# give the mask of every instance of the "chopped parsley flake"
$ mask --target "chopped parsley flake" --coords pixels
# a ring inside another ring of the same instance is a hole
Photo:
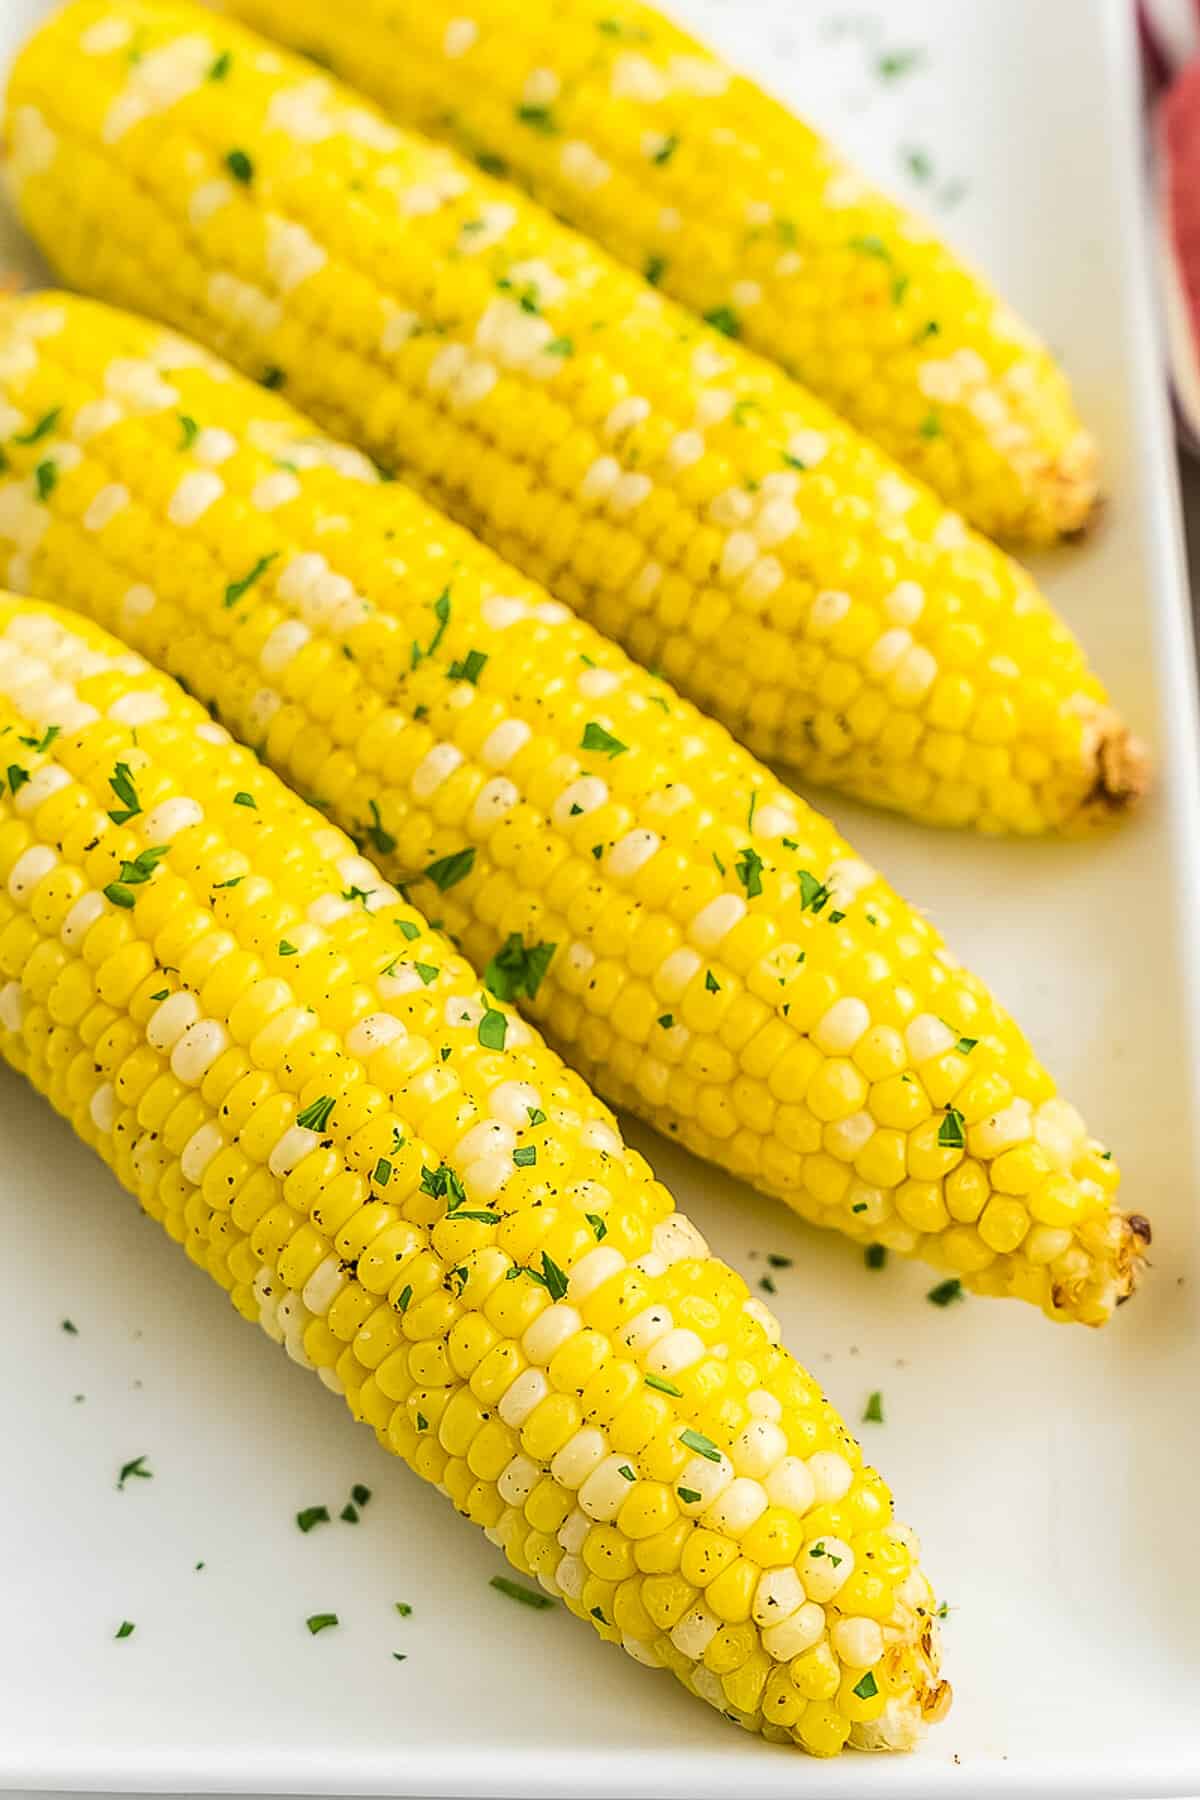
[[[686,1504],[694,1504],[702,1500],[702,1496],[699,1491],[686,1487],[681,1486],[676,1489],[678,1497]]]
[[[109,816],[113,823],[121,825],[142,811],[137,792],[128,765],[123,762],[117,762],[108,783],[120,804],[120,808],[109,812]]]
[[[680,1441],[687,1447],[708,1460],[719,1463],[722,1459],[721,1453],[713,1442],[706,1436],[688,1427],[680,1435]]]
[[[423,650],[414,640],[411,647],[410,665],[414,670],[423,658],[433,655],[438,648],[444,635],[450,618],[451,604],[450,590],[447,586],[432,603],[436,624],[434,632],[427,647]]]
[[[710,968],[706,971],[705,982],[706,991],[714,993],[721,991],[719,983]]]
[[[305,1621],[310,1634],[314,1636],[329,1628],[338,1626],[339,1620],[337,1613],[328,1612],[309,1615]]]
[[[552,1300],[556,1302],[564,1298],[567,1292],[568,1280],[565,1274],[547,1253],[543,1251],[541,1259],[541,1271],[530,1269],[526,1271],[534,1280],[545,1287]]]
[[[955,1046],[956,1051],[962,1054],[967,1055],[971,1053],[977,1045],[978,1039],[966,1037],[960,1037]]]
[[[61,415],[62,409],[60,405],[43,414],[29,430],[21,433],[14,434],[12,441],[16,445],[31,446],[52,433]]]
[[[515,110],[518,121],[546,135],[557,135],[559,128],[549,107],[522,103]]]
[[[603,1218],[598,1213],[585,1213],[585,1217],[598,1243],[607,1236],[607,1226]]]
[[[884,1423],[883,1399],[880,1390],[875,1390],[869,1395],[863,1415],[863,1422]]]
[[[57,725],[50,725],[40,737],[21,735],[19,741],[32,749],[35,753],[40,754],[48,750],[61,734],[61,727]]]
[[[364,1506],[371,1500],[371,1490],[361,1483],[356,1483],[352,1488],[352,1500],[360,1507]]]
[[[406,1284],[399,1294],[395,1303],[397,1310],[402,1314],[406,1312],[411,1300],[413,1291],[411,1284]]]
[[[809,870],[798,870],[798,877],[801,893],[801,910],[810,910],[817,914],[821,912],[831,897],[831,892],[828,886],[817,879]]]
[[[875,1676],[871,1670],[867,1670],[853,1689],[854,1694],[861,1699],[866,1700],[875,1697],[878,1693],[878,1688]]]
[[[627,1463],[619,1466],[617,1473],[631,1483],[636,1481],[636,1475],[632,1468]]]
[[[359,1515],[358,1511],[352,1502],[347,1502],[341,1511],[339,1517],[343,1522],[354,1523],[359,1523]]]
[[[488,660],[488,654],[472,648],[464,659],[452,661],[448,671],[449,678],[453,680],[463,680],[475,685]]]
[[[127,1480],[135,1478],[142,1479],[153,1479],[153,1472],[145,1466],[147,1456],[143,1454],[124,1464],[120,1470],[117,1483],[118,1492],[123,1490]]]
[[[394,1609],[399,1616],[403,1618],[411,1617],[413,1610],[411,1604],[404,1602],[394,1603]]]
[[[317,1524],[330,1521],[330,1514],[328,1508],[323,1505],[317,1505],[300,1510],[296,1515],[296,1523],[300,1531],[305,1534],[309,1533]]]
[[[665,1013],[657,1018],[657,1024],[664,1029],[668,1030],[673,1028],[675,1022],[672,1014]]]
[[[39,501],[47,502],[57,483],[58,471],[57,464],[51,459],[44,459],[36,465],[34,472],[35,489]]]
[[[247,573],[226,586],[224,596],[224,607],[229,608],[236,604],[261,577],[272,563],[277,559],[279,552],[273,551],[259,558]]]
[[[527,1587],[504,1576],[498,1575],[491,1578],[489,1585],[494,1589],[512,1599],[535,1610],[546,1610],[556,1603],[549,1595]]]
[[[875,60],[875,72],[881,80],[890,81],[900,79],[918,68],[925,61],[925,53],[919,46],[882,53]]]
[[[704,322],[723,334],[733,339],[739,338],[741,334],[741,325],[737,314],[728,306],[719,306],[709,310],[703,314]]]
[[[319,1132],[326,1129],[335,1104],[334,1098],[330,1096],[321,1096],[296,1114],[296,1124],[303,1128]]]
[[[763,892],[761,877],[763,866],[762,859],[752,847],[747,846],[740,853],[735,865],[735,871],[746,892],[747,898],[751,899],[759,896]]]
[[[255,798],[248,792],[244,791],[238,791],[233,797],[233,804],[257,810]]]
[[[393,1164],[386,1158],[380,1156],[375,1166],[372,1178],[375,1183],[382,1187],[389,1183],[393,1172]]]
[[[278,954],[282,957],[287,957],[297,955],[297,948],[289,941],[285,939],[280,939],[278,946]]]
[[[942,427],[940,417],[936,412],[930,411],[921,421],[918,429],[921,437],[927,440],[934,440],[942,435]]]
[[[78,1335],[78,1328],[68,1317],[61,1321],[60,1329],[69,1335]]]
[[[251,159],[243,150],[233,149],[227,153],[225,159],[226,165],[235,179],[244,185],[249,185],[253,179],[254,169]]]
[[[873,1270],[880,1270],[886,1265],[887,1257],[887,1248],[883,1245],[875,1243],[866,1246],[864,1253],[864,1260],[867,1268]]]
[[[537,1150],[535,1145],[516,1147],[512,1154],[512,1159],[515,1166],[522,1167],[534,1166],[537,1160]]]
[[[546,1122],[547,1114],[539,1107],[530,1107],[526,1109],[529,1122],[531,1126],[536,1126]]]
[[[505,1015],[493,1009],[489,1008],[484,1014],[478,1025],[478,1041],[484,1047],[495,1051],[503,1050],[506,1042],[507,1022]]]
[[[644,277],[649,285],[655,286],[659,284],[667,266],[667,259],[659,254],[650,254],[646,260],[643,271]]]
[[[601,752],[613,758],[625,752],[628,747],[597,722],[590,721],[585,726],[580,746],[583,750]]]
[[[432,862],[424,871],[425,877],[430,880],[443,892],[454,886],[469,875],[474,865],[476,848],[469,846],[461,850]]]
[[[961,1149],[965,1144],[965,1122],[963,1114],[954,1107],[947,1107],[945,1114],[939,1126],[937,1140],[939,1147]]]
[[[678,135],[673,133],[666,136],[659,148],[652,154],[651,161],[658,166],[664,166],[670,161],[678,147],[679,141]]]
[[[928,1301],[936,1306],[944,1308],[965,1298],[965,1293],[960,1278],[949,1278],[928,1291],[926,1297]]]
[[[180,432],[180,441],[177,448],[182,452],[190,451],[199,433],[199,427],[196,420],[188,415],[179,414]]]
[[[119,1641],[132,1636],[136,1628],[134,1623],[127,1620],[123,1620],[114,1635],[115,1640]]]
[[[428,986],[437,978],[439,971],[435,966],[422,962],[414,962],[412,966],[424,985]]]
[[[228,75],[233,62],[232,53],[228,50],[222,50],[210,66],[207,78],[212,81],[223,81]]]
[[[484,986],[498,998],[505,1001],[513,1001],[524,995],[534,1000],[557,948],[556,944],[543,942],[526,948],[520,933],[511,933],[502,947],[488,963],[483,973]]]
[[[423,1165],[420,1183],[420,1190],[432,1197],[448,1199],[448,1211],[452,1212],[465,1203],[467,1196],[460,1178],[448,1165],[442,1164],[436,1170]]]

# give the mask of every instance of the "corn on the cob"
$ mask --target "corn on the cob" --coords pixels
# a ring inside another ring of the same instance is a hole
[[[0,596],[0,723],[10,750],[0,814],[0,1046],[239,1308],[347,1400],[381,1439],[599,1634],[676,1678],[748,1729],[828,1755],[845,1744],[906,1749],[950,1698],[937,1673],[936,1621],[910,1531],[892,1523],[890,1495],[814,1382],[778,1344],[778,1322],[704,1243],[592,1095],[523,1022],[482,992],[472,971],[341,834],[284,788],[172,683],[92,625],[55,610]]]
[[[780,374],[673,305],[527,202],[471,171],[447,151],[396,131],[350,94],[229,23],[189,8],[134,0],[75,0],[28,44],[9,86],[11,159],[21,210],[44,248],[75,285],[148,310],[194,333],[413,480],[523,569],[671,679],[760,754],[783,757],[817,780],[931,821],[1023,832],[1078,828],[1124,807],[1138,787],[1138,758],[1075,642],[1024,573]]]
[[[413,878],[495,992],[520,999],[607,1096],[826,1227],[929,1259],[980,1291],[1032,1299],[1055,1317],[1101,1323],[1131,1287],[1146,1226],[1116,1208],[1117,1171],[985,989],[823,820],[675,694],[353,451],[326,441],[285,404],[157,326],[63,294],[0,301],[0,575],[91,614],[182,679],[218,718],[371,850],[394,880]]]
[[[1066,380],[1042,342],[919,219],[870,187],[817,133],[653,8],[619,0],[360,0],[350,8],[313,0],[224,0],[225,9],[336,70],[405,123],[444,139],[488,169],[504,172],[562,217],[683,302],[781,364],[990,535],[1046,542],[1084,527],[1096,501],[1095,448],[1076,415]]]

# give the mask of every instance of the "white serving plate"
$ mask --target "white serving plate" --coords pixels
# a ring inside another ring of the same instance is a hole
[[[1142,241],[1134,49],[1125,0],[891,0],[885,27],[856,11],[831,23],[820,0],[689,0],[683,10],[838,134],[877,176],[905,188],[900,147],[926,148],[944,180],[968,184],[944,225],[1058,346],[1105,450],[1112,511],[1091,543],[1042,562],[1040,572],[1160,759],[1160,786],[1138,821],[1107,842],[1008,846],[930,834],[838,804],[858,844],[923,905],[1021,1016],[1068,1091],[1119,1150],[1129,1201],[1154,1216],[1154,1264],[1141,1298],[1103,1334],[1054,1329],[1029,1309],[974,1300],[944,1312],[923,1301],[932,1276],[912,1266],[867,1273],[860,1256],[637,1129],[633,1134],[721,1252],[753,1272],[767,1250],[793,1255],[776,1298],[790,1341],[854,1420],[872,1388],[884,1392],[887,1424],[863,1428],[953,1612],[945,1635],[956,1708],[916,1757],[815,1763],[744,1737],[674,1686],[591,1639],[563,1612],[531,1613],[489,1589],[500,1555],[373,1441],[317,1384],[251,1333],[48,1110],[4,1076],[0,1208],[8,1286],[0,1316],[4,1441],[0,1501],[0,1782],[25,1788],[419,1794],[652,1796],[1179,1795],[1200,1791],[1200,1560],[1195,1553],[1198,1377],[1196,1132],[1198,784],[1193,654],[1181,572],[1175,481]],[[299,1534],[292,1515],[307,1503],[340,1504],[356,1480],[375,1491],[363,1523]],[[45,9],[41,0],[3,0],[0,53]],[[875,53],[916,47],[926,59],[892,82],[869,73]],[[12,223],[0,218],[0,259],[35,267]],[[155,1477],[114,1491],[118,1465],[145,1453]],[[336,1610],[342,1628],[312,1639],[303,1619]]]

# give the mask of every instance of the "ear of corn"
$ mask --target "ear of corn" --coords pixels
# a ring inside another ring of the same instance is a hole
[[[427,5],[365,0],[346,8],[317,0],[226,0],[227,9],[325,64],[373,96],[400,121],[448,141],[485,168],[507,174],[554,212],[685,303],[786,368],[989,534],[1046,542],[1085,526],[1096,500],[1095,451],[1076,414],[1065,379],[1043,344],[921,221],[870,187],[822,137],[654,9],[624,0],[431,0]]]
[[[1080,828],[1123,809],[1139,788],[1140,759],[1071,636],[1024,573],[783,376],[669,302],[536,208],[420,138],[400,134],[347,92],[232,25],[186,7],[133,0],[74,0],[26,46],[9,85],[11,161],[21,211],[43,247],[74,284],[151,311],[199,336],[420,486],[506,556],[667,677],[759,753],[789,760],[814,780],[936,823],[1025,832]]]
[[[333,827],[292,795],[170,682],[89,623],[5,596],[0,599],[0,722],[11,759],[0,804],[0,1046],[246,1316],[324,1380],[379,1437],[579,1617],[645,1664],[663,1667],[745,1728],[828,1755],[845,1744],[906,1749],[950,1698],[937,1676],[936,1622],[911,1533],[892,1522],[890,1495],[813,1381],[778,1345],[777,1322],[707,1247],[587,1090],[517,1017],[482,993],[473,972]]]
[[[65,294],[0,302],[0,570],[11,582],[89,612],[178,676],[229,727],[421,896],[500,995],[520,1000],[610,1098],[824,1226],[930,1260],[980,1292],[1031,1299],[1057,1318],[1101,1323],[1131,1287],[1147,1225],[1116,1206],[1117,1170],[987,991],[829,825],[684,701],[356,453],[323,438],[284,403],[160,328]]]

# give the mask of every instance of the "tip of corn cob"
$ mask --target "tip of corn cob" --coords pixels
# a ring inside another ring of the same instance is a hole
[[[1024,536],[1030,541],[1056,541],[1080,542],[1093,531],[1104,510],[1105,498],[1099,484],[1099,458],[1095,440],[1084,430],[1072,437],[1052,464],[1042,472],[1037,485],[1045,497],[1045,529],[1031,528]]]
[[[1095,772],[1093,785],[1081,808],[1081,824],[1089,827],[1119,818],[1140,801],[1150,783],[1152,766],[1149,748],[1110,707],[1097,707],[1085,730],[1085,752]]]

